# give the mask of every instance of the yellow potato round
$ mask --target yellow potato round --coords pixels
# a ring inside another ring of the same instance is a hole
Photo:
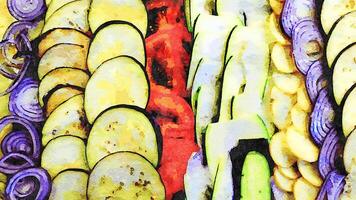
[[[293,190],[295,200],[315,200],[318,194],[319,190],[319,188],[314,186],[303,178],[302,176],[301,178],[297,179],[297,180],[294,185]]]
[[[299,131],[295,128],[293,127],[289,127],[286,133],[286,141],[288,145],[291,152],[297,157],[302,160],[308,161],[309,162],[313,162],[317,161],[319,153],[319,149],[318,148],[306,134]]]
[[[281,189],[287,192],[289,192],[293,191],[293,186],[296,180],[297,179],[290,179],[286,177],[276,168],[274,170],[274,174],[273,176],[277,186]]]
[[[275,134],[274,134],[271,140],[270,145],[269,147],[271,156],[274,161],[278,166],[286,167],[290,167],[298,160],[290,150],[286,141],[286,136],[285,132],[279,132]]]

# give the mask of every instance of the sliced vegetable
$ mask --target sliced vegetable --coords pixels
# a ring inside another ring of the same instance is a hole
[[[338,20],[333,26],[333,27],[330,31],[328,42],[326,48],[326,56],[328,64],[330,67],[334,63],[336,56],[346,47],[350,44],[356,42],[356,26],[354,26],[354,23],[356,19],[356,10],[346,14],[340,18]]]
[[[92,73],[104,62],[118,56],[130,56],[138,60],[141,64],[145,66],[146,62],[144,40],[143,36],[140,32],[134,25],[127,22],[121,21],[110,21],[100,26],[94,34],[94,38],[90,46],[87,60],[88,70]]]
[[[297,168],[295,166],[287,167],[288,168],[278,166],[278,169],[281,174],[290,179],[298,179],[296,178],[300,177],[300,173],[299,173]]]
[[[184,1],[187,26],[189,32],[193,32],[193,30],[196,20],[200,15],[201,14],[203,15],[208,14],[212,14],[213,11],[215,6],[215,1],[213,0],[186,0]]]
[[[83,45],[73,44],[66,44],[60,43],[62,44],[57,44],[47,50],[40,60],[38,67],[38,76],[40,80],[49,72],[54,69],[62,67],[69,67],[78,69],[87,70],[86,61],[87,53],[88,49],[85,49]]]
[[[44,149],[42,153],[41,160],[41,167],[47,170],[52,179],[58,174],[63,171],[69,169],[76,169],[89,170],[87,163],[85,152],[85,145],[82,139],[74,136],[61,136],[51,140]]]
[[[49,200],[63,200],[70,199],[75,200],[86,199],[86,194],[88,179],[89,177],[87,173],[83,171],[77,170],[69,170],[59,173],[53,180],[51,192],[49,198]]]
[[[293,153],[291,151],[287,143],[286,133],[284,132],[279,132],[274,134],[272,138],[269,146],[270,154],[274,162],[279,166],[287,168],[293,167],[292,166],[295,162],[296,164],[297,159]]]
[[[74,1],[64,5],[56,11],[47,19],[42,31],[44,33],[50,30],[57,28],[69,28],[78,30],[85,33],[89,31],[89,24],[87,20],[88,18],[88,12],[90,4],[90,0],[81,0],[79,1]]]
[[[53,70],[48,73],[47,74],[47,75],[43,77],[42,81],[40,82],[38,96],[40,104],[42,107],[46,103],[48,98],[52,91],[52,90],[56,90],[56,88],[64,86],[72,86],[81,88],[85,88],[89,78],[89,76],[85,71],[78,69],[70,68],[66,67],[62,67]]]
[[[269,0],[269,3],[274,13],[279,16],[281,13],[283,9],[283,6],[285,2],[285,0]]]
[[[340,173],[335,170],[333,171],[331,171],[326,178],[321,188],[318,197],[315,199],[319,200],[323,200],[325,199],[332,200],[338,200],[342,192],[343,188],[345,184],[345,176],[340,174]]]
[[[279,17],[279,14],[275,13],[272,13],[269,18],[269,30],[271,34],[273,39],[272,41],[276,41],[277,43],[274,45],[289,45],[290,43],[290,42],[281,29]],[[270,0],[271,3],[272,1],[281,3],[280,0]],[[272,7],[272,4],[271,5]]]
[[[11,94],[10,97],[9,109],[12,114],[16,115],[33,122],[42,122],[44,119],[43,112],[39,104],[39,101],[37,96],[38,90],[38,82],[34,80],[31,78],[26,78],[21,81],[21,82],[14,90]]]
[[[12,16],[19,20],[26,20],[30,21],[44,14],[46,10],[46,5],[44,0],[34,0],[30,1],[24,0],[7,0],[7,3],[8,9]]]
[[[41,39],[38,45],[38,56],[40,57],[50,48],[58,44],[64,43],[68,44],[72,44],[83,45],[84,49],[87,49],[89,45],[90,39],[90,38],[83,33],[79,31],[74,29],[62,28],[57,28],[52,30],[51,30],[44,34],[42,34]]]
[[[319,190],[320,189],[314,186],[303,178],[301,177],[302,178],[297,179],[293,187],[294,199],[297,200],[314,200],[317,198]]]
[[[151,163],[138,154],[127,152],[116,152],[118,153],[111,154],[105,157],[100,161],[96,165],[90,174],[87,192],[88,192],[88,200],[101,199],[105,199],[106,197],[128,199],[150,199],[165,200],[165,189],[163,185],[159,174]]]
[[[326,136],[329,132],[334,126],[334,121],[335,113],[334,109],[332,105],[331,98],[329,97],[327,88],[325,88],[320,91],[315,103],[312,113],[310,116],[310,126],[309,128],[310,134],[314,141],[317,145],[321,146]]]
[[[76,95],[66,101],[55,109],[47,119],[42,129],[42,144],[45,146],[51,140],[60,136],[66,135],[70,135],[80,137],[78,138],[86,139],[89,132],[83,106],[84,100],[84,95]]]
[[[227,154],[221,158],[218,166],[214,182],[213,189],[212,200],[231,199],[233,199],[234,194],[233,187],[233,177],[231,171],[232,173],[232,165],[231,160],[229,154]]]
[[[77,0],[54,0],[49,4],[48,4],[46,13],[45,18],[46,22],[50,16],[60,8],[67,4],[71,2],[75,1]]]
[[[149,97],[149,87],[147,75],[145,73],[144,68],[138,61],[131,57],[127,56],[119,56],[103,63],[95,72],[90,79],[86,87],[85,94],[85,104],[84,106],[89,123],[93,123],[96,117],[103,111],[109,107],[122,104],[135,105],[142,108],[146,107]]]
[[[88,18],[90,26],[92,32],[96,32],[102,24],[111,21],[116,20],[120,20],[128,22],[138,28],[144,37],[146,34],[148,25],[148,21],[147,12],[144,3],[140,0],[109,0],[105,1],[97,0],[92,0]],[[120,34],[120,37],[124,36],[124,34]]]
[[[272,177],[271,179],[271,187],[274,199],[277,200],[288,200],[293,199],[293,195],[290,193],[288,193],[280,189],[279,188],[275,183],[275,181]]]
[[[353,164],[353,160],[356,160],[356,153],[355,149],[356,139],[356,134],[354,130],[347,138],[347,140],[344,147],[343,158],[345,168],[348,173],[351,173],[351,170],[354,163]]]
[[[293,126],[299,131],[302,132],[307,133],[308,131],[309,122],[309,118],[308,113],[302,110],[298,105],[294,105],[290,112],[291,114],[291,118]]]
[[[276,126],[278,129],[282,130],[290,126],[292,121],[291,122],[291,118],[290,111],[295,103],[295,98],[293,98],[293,96],[288,95],[284,93],[279,89],[277,87],[273,87],[271,93],[271,97],[273,100],[271,104],[271,113],[273,122]]]
[[[277,43],[272,47],[271,58],[272,62],[274,65],[278,70],[279,71],[285,73],[291,73],[296,71],[296,67],[294,63],[294,61],[291,55],[291,47],[289,46],[284,46],[278,43]]]
[[[309,98],[311,99],[311,102],[315,102],[319,93],[326,85],[326,79],[324,76],[323,66],[324,66],[322,62],[318,61],[315,61],[310,67],[306,75],[305,83]]]
[[[274,72],[272,76],[273,84],[284,92],[288,94],[295,94],[297,91],[300,85],[303,81],[301,77],[293,74],[289,74]]]
[[[323,181],[318,171],[317,164],[318,163],[310,163],[302,160],[298,160],[297,165],[298,165],[298,169],[301,174],[306,180],[312,184],[317,187],[319,187],[322,185]]]
[[[312,108],[311,103],[309,97],[307,93],[307,89],[305,88],[305,84],[302,84],[300,88],[298,89],[297,94],[297,104],[300,108],[306,112],[310,112]]]
[[[275,182],[278,187],[279,188],[286,192],[292,192],[293,190],[293,185],[295,184],[296,180],[297,179],[290,179],[285,176],[280,172],[278,168],[276,168],[275,167],[273,176],[275,181]]]
[[[356,186],[356,180],[355,178],[356,172],[355,168],[356,170],[355,163],[356,165],[356,160],[353,160],[353,165],[351,171],[345,178],[345,185],[343,189],[343,193],[340,195],[340,199],[343,200],[350,200],[354,199],[355,196],[356,198],[356,193],[354,189]]]
[[[303,74],[306,75],[309,69],[315,61],[320,60],[323,55],[324,51],[324,43],[323,38],[320,32],[317,23],[310,19],[303,19],[296,24],[293,29],[292,35],[293,47],[293,54],[297,69]],[[294,2],[299,2],[298,0]],[[313,1],[308,1],[311,2]]]

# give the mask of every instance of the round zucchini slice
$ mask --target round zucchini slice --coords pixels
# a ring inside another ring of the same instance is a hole
[[[76,169],[89,170],[85,154],[85,145],[83,140],[77,137],[73,136],[62,136],[51,140],[44,149],[42,154],[41,161],[41,165],[50,175],[53,179],[59,173],[68,169]]]
[[[109,154],[120,151],[129,151],[137,153],[141,155],[151,162],[155,166],[157,166],[159,162],[161,149],[162,149],[161,136],[159,129],[150,118],[144,109],[135,106],[123,105],[112,107],[102,113],[95,121],[89,135],[87,146],[87,156],[89,167],[93,168],[98,161]]]
[[[85,102],[84,106],[89,123],[93,123],[96,117],[104,110],[112,106],[125,104],[130,105],[134,105],[142,108],[146,107],[149,97],[149,84],[147,76],[142,65],[130,56],[120,56],[105,62],[97,69],[88,82],[85,92]]]
[[[104,62],[108,60],[118,56],[127,55],[132,57],[139,61],[141,64],[145,66],[146,62],[144,39],[142,35],[138,29],[130,23],[121,21],[110,21],[110,22],[103,24],[97,31],[94,35],[94,38],[90,46],[87,60],[88,70],[92,73]]]
[[[343,133],[345,136],[346,137],[352,133],[355,129],[356,123],[356,108],[354,104],[356,101],[356,84],[354,84],[349,90],[347,96],[345,94],[345,100],[343,100],[344,102],[342,109],[342,127]]]
[[[160,177],[160,176],[152,164],[143,157],[138,154],[130,152],[116,152],[118,153],[111,154],[99,161],[92,171],[89,177],[88,189],[87,192],[89,200],[106,199],[144,199],[165,200],[165,189]]]
[[[68,170],[62,172],[56,176],[53,180],[51,193],[49,199],[50,200],[82,200],[86,199],[86,192],[88,180],[89,177],[87,173],[83,171],[77,170]]]

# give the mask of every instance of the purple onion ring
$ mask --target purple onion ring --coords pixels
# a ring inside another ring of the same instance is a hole
[[[309,97],[312,103],[314,103],[321,89],[323,89],[326,85],[326,80],[324,76],[323,75],[323,66],[322,62],[318,61],[315,61],[310,67],[307,73],[305,81],[306,87],[308,94]]]
[[[3,154],[8,155],[6,154],[15,153],[21,153],[26,155],[27,156],[31,156],[32,152],[32,144],[31,139],[25,132],[21,131],[14,131],[16,132],[12,132],[7,135],[6,135],[1,144],[1,147]]]
[[[292,34],[292,51],[296,65],[298,69],[301,73],[305,75],[311,66],[314,62],[321,59],[323,55],[324,42],[322,36],[316,23],[309,19],[302,19],[294,28]]]
[[[282,27],[285,33],[290,37],[292,36],[292,31],[294,27],[301,19],[306,18],[313,19],[315,15],[315,11],[316,7],[315,2],[314,0],[286,0],[281,14],[281,21]]]
[[[321,146],[326,136],[334,126],[333,120],[334,121],[335,112],[332,106],[331,100],[328,94],[327,88],[323,88],[320,92],[315,103],[314,108],[310,117],[310,123],[309,130],[312,137],[315,143],[319,146]]]
[[[7,3],[8,9],[12,16],[18,20],[24,20],[31,21],[44,14],[46,10],[46,4],[44,0],[7,0]]]
[[[318,166],[321,177],[322,176],[324,180],[326,177],[331,171],[336,169],[336,164],[335,164],[337,157],[338,152],[340,151],[342,147],[340,143],[339,142],[339,137],[337,133],[336,129],[332,128],[325,138],[325,139],[321,148],[320,151],[318,162]]]
[[[51,189],[51,180],[48,173],[44,169],[40,168],[31,168],[22,171],[14,175],[8,182],[5,192],[5,194],[8,200],[28,199],[45,200],[49,197]]]
[[[10,96],[9,109],[11,113],[26,119],[33,122],[42,122],[44,119],[43,112],[38,100],[38,82],[34,80],[31,78],[26,78],[21,81],[21,82],[13,91]]]
[[[339,173],[335,170],[333,171],[331,171],[327,176],[320,190],[318,195],[317,200],[322,200],[326,199],[331,200],[338,200],[343,189],[345,184],[345,176]]]
[[[0,172],[6,174],[14,174],[27,168],[35,166],[35,164],[31,159],[31,158],[23,154],[19,153],[9,153],[1,158],[0,161]]]

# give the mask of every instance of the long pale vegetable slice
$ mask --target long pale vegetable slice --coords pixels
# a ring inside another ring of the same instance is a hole
[[[76,0],[53,0],[47,7],[46,15],[45,16],[45,20],[46,20],[55,12],[60,8],[68,3],[75,1],[78,1]]]
[[[133,106],[123,105],[112,107],[102,113],[95,121],[89,135],[87,147],[87,156],[90,169],[101,159],[111,153],[122,151],[131,151],[141,155],[151,162],[154,166],[158,166],[162,149],[162,139],[158,128],[148,114],[141,108]]]
[[[87,61],[88,69],[92,73],[104,62],[115,57],[125,55],[130,56],[134,58],[139,61],[143,65],[147,64],[146,63],[145,49],[143,36],[140,32],[134,25],[127,22],[121,21],[111,21],[104,24],[98,28],[96,33],[94,34],[94,38],[90,45]]]
[[[193,31],[193,28],[196,20],[200,14],[212,14],[213,10],[215,6],[215,0],[185,0],[184,3],[185,9],[185,13],[187,25],[188,30],[191,32]]]
[[[88,186],[88,200],[104,199],[109,196],[115,199],[146,199],[165,200],[165,189],[163,185],[159,174],[149,161],[138,154],[130,152],[119,152],[117,153],[111,154],[99,161],[90,174]]]
[[[145,73],[144,68],[138,61],[131,57],[125,56],[120,56],[104,62],[95,72],[89,80],[85,90],[85,102],[84,106],[89,123],[93,123],[97,116],[106,109],[112,106],[123,104],[134,105],[142,108],[146,107],[149,97],[149,84],[147,76]]]
[[[354,104],[356,101],[356,85],[352,85],[354,86],[349,89],[349,93],[346,97],[345,95],[345,101],[342,108],[342,127],[343,133],[346,137],[347,136],[352,133],[355,129],[356,123],[356,110]]]

